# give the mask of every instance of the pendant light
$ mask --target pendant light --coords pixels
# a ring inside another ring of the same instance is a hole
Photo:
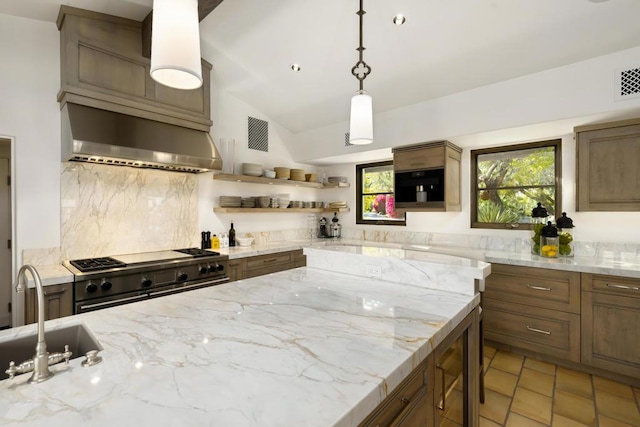
[[[359,90],[351,99],[350,127],[349,142],[355,145],[365,145],[373,142],[372,98],[363,90],[363,81],[371,72],[371,67],[363,61],[363,52],[365,49],[363,46],[363,17],[366,12],[363,9],[363,0],[359,0],[360,8],[357,14],[359,17],[359,46],[357,50],[359,51],[359,59],[350,72],[359,80]]]
[[[198,10],[198,0],[153,0],[152,38],[151,61],[150,75],[156,82],[173,88],[186,90],[199,88],[202,84],[202,69],[200,53],[200,44]]]

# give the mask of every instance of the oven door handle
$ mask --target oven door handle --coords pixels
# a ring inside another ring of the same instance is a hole
[[[121,304],[135,301],[148,299],[148,296],[145,294],[129,297],[113,299],[107,301],[93,304],[81,305],[79,308],[79,312],[90,311],[103,308],[107,308],[111,306],[121,305]]]
[[[190,290],[191,289],[202,288],[216,285],[224,283],[229,282],[229,277],[224,277],[224,278],[213,280],[208,281],[186,286],[178,287],[173,287],[169,289],[162,290],[148,293],[150,297],[160,296],[166,294],[176,293]]]

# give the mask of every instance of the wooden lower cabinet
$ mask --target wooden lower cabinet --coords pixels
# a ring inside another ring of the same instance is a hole
[[[604,276],[584,273],[582,281],[582,363],[597,368],[640,379],[640,279],[635,279],[612,276]]]
[[[295,250],[242,258],[230,259],[228,265],[228,275],[231,281],[255,277],[286,270],[306,266],[306,257],[303,253],[303,249]]]
[[[52,285],[43,287],[44,299],[44,308],[45,320],[49,320],[69,316],[73,314],[73,283],[64,283],[66,284]],[[29,288],[26,293],[25,304],[25,324],[37,322],[37,296],[35,288]]]
[[[484,337],[495,342],[527,350],[535,353],[573,362],[580,363],[580,273],[558,270],[497,264],[492,264],[492,274],[487,277],[483,297],[484,321]]]
[[[466,317],[442,342],[428,357],[416,367],[359,426],[364,427],[380,427],[387,426],[400,427],[461,426],[475,427],[479,425],[479,409],[478,405],[479,379],[478,308]]]

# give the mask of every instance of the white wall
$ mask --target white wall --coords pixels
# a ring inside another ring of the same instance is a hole
[[[15,159],[14,182],[17,194],[16,213],[16,252],[18,256],[17,263],[21,263],[22,249],[60,246],[60,114],[56,96],[60,87],[59,66],[59,36],[56,24],[0,15],[0,52],[2,64],[0,70],[0,134],[15,137]]]

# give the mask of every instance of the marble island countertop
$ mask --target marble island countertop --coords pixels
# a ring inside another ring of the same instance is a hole
[[[394,283],[307,267],[46,322],[47,329],[83,322],[104,346],[102,363],[89,368],[80,367],[82,358],[72,360],[69,366],[59,365],[52,368],[56,375],[48,381],[37,385],[27,384],[28,373],[0,383],[0,425],[73,425],[102,426],[136,424],[141,425],[300,426],[354,426],[371,412],[479,302],[479,295],[462,295],[416,285]],[[34,330],[34,325],[0,331],[0,340]]]
[[[244,247],[239,246],[216,250],[232,259],[235,259],[312,247],[333,246],[337,244],[341,246],[357,246],[369,248],[374,251],[378,248],[396,249],[414,252],[424,252],[466,258],[473,260],[483,260],[489,263],[499,263],[571,271],[640,278],[640,257],[635,255],[610,257],[575,257],[548,259],[525,252],[501,251],[485,251],[478,249],[444,246],[392,243],[371,242],[359,240],[337,239],[316,239],[312,240],[282,241]],[[63,265],[36,266],[45,286],[73,281],[73,276]],[[28,287],[33,287],[33,282],[29,279]]]

